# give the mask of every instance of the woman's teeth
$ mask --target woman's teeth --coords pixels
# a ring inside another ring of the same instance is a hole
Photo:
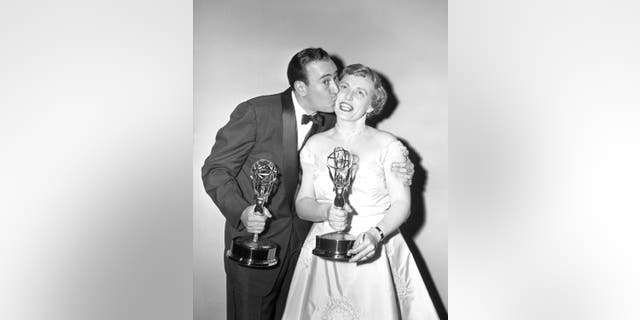
[[[353,108],[350,104],[343,102],[339,104],[339,109],[346,112],[350,112],[354,109]]]

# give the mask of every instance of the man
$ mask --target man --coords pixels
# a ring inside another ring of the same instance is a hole
[[[215,144],[202,169],[202,177],[205,189],[225,217],[225,253],[233,238],[257,233],[279,245],[278,264],[272,268],[258,269],[241,266],[225,258],[225,269],[227,276],[227,319],[281,319],[291,279],[300,249],[312,223],[297,218],[294,205],[296,191],[299,181],[299,164],[298,153],[308,138],[315,133],[327,130],[335,124],[335,115],[331,115],[338,90],[336,82],[337,67],[328,54],[322,48],[307,48],[294,55],[289,63],[287,73],[290,87],[282,93],[257,97],[241,103],[231,114],[229,122],[218,131]],[[262,216],[254,212],[253,190],[250,178],[252,164],[259,159],[272,160],[281,173],[279,185],[270,198]],[[410,171],[406,176],[410,182],[414,167],[410,163],[400,171]],[[270,225],[265,229],[266,219]]]

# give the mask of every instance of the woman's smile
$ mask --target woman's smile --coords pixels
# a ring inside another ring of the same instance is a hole
[[[346,102],[340,102],[339,107],[340,110],[342,111],[349,112],[353,111],[353,106],[350,104]]]

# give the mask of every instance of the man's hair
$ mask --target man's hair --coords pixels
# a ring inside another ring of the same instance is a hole
[[[306,48],[294,55],[288,64],[287,75],[290,86],[293,87],[294,81],[302,81],[306,84],[309,85],[307,74],[305,69],[306,65],[314,61],[327,60],[331,61],[331,58],[327,52],[321,48]]]
[[[344,68],[340,75],[340,79],[347,75],[352,75],[370,79],[373,83],[374,91],[374,97],[372,97],[372,105],[373,111],[367,114],[367,116],[372,116],[380,113],[385,105],[387,98],[387,93],[382,84],[381,77],[374,71],[368,67],[361,64],[352,64]]]

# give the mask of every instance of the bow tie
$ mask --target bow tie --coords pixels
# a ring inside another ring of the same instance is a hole
[[[306,124],[311,121],[312,122],[315,124],[320,126],[323,125],[324,121],[324,116],[318,113],[311,115],[306,114],[302,115],[302,119],[301,122],[303,125]]]

